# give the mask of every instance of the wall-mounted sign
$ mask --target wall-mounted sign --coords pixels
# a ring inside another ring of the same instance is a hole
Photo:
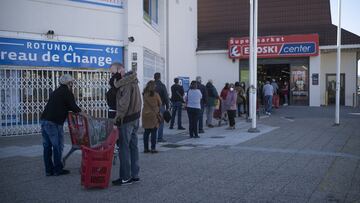
[[[317,73],[313,73],[312,76],[312,85],[319,85],[319,74]]]
[[[138,53],[134,52],[132,54],[132,59],[133,61],[137,61],[137,54]]]
[[[184,91],[187,92],[189,89],[190,82],[190,78],[188,77],[183,77],[179,76],[178,79],[179,77],[179,84],[183,86]]]
[[[118,62],[123,63],[123,47],[117,46],[98,45],[88,44],[72,43],[48,41],[31,40],[8,38],[0,38],[0,65],[31,66],[63,67],[94,68],[108,68],[114,62]]]
[[[69,0],[71,1],[83,3],[86,3],[95,5],[111,7],[116,8],[123,8],[124,4],[123,0]]]
[[[298,35],[278,36],[274,36],[258,37],[257,43],[258,43],[257,51],[258,55],[258,58],[265,58],[288,57],[293,57],[314,56],[318,55],[319,51],[319,38],[318,34],[309,34],[305,35]],[[249,57],[250,49],[248,36],[242,38],[230,38],[228,43],[229,53],[229,58],[235,59],[233,58],[245,59]]]

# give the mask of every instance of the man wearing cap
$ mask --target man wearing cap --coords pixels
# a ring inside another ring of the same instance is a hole
[[[63,125],[68,114],[68,111],[72,111],[76,113],[82,112],[75,102],[74,94],[71,92],[74,79],[70,74],[65,74],[60,77],[59,81],[60,85],[55,91],[50,94],[49,100],[41,116],[41,128],[43,141],[43,145],[44,149],[43,156],[44,159],[46,176],[50,176],[55,175],[55,176],[64,175],[70,173],[68,170],[64,170],[63,167],[62,161],[61,161],[64,144],[64,136]],[[51,159],[53,154],[53,160]]]

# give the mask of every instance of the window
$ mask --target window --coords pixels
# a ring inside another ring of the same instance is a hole
[[[158,22],[158,0],[143,0],[144,16],[144,18],[149,24],[157,26]]]

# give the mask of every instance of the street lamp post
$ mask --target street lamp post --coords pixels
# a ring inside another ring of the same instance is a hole
[[[336,77],[336,99],[335,118],[335,124],[333,125],[340,125],[339,119],[340,107],[340,75],[341,57],[341,0],[338,0],[338,19],[337,38],[337,58]]]
[[[250,0],[250,31],[249,35],[250,41],[250,51],[249,62],[250,68],[249,66],[250,72],[250,100],[249,105],[250,103],[250,109],[249,107],[250,112],[249,114],[252,122],[251,127],[248,131],[249,132],[259,132],[259,131],[256,126],[256,115],[257,93],[257,39],[258,33],[257,35],[258,29],[257,27],[258,23],[258,0]]]

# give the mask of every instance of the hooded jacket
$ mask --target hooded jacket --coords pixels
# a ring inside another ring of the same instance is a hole
[[[140,118],[141,106],[142,106],[140,90],[138,85],[138,81],[137,76],[135,72],[130,72],[125,75],[122,79],[114,81],[114,85],[118,90],[116,96],[116,124],[119,125],[133,121]]]
[[[216,106],[216,100],[217,100],[219,96],[217,91],[215,87],[214,87],[212,83],[208,82],[206,85],[207,94],[208,96],[208,100],[207,105],[210,106]]]

